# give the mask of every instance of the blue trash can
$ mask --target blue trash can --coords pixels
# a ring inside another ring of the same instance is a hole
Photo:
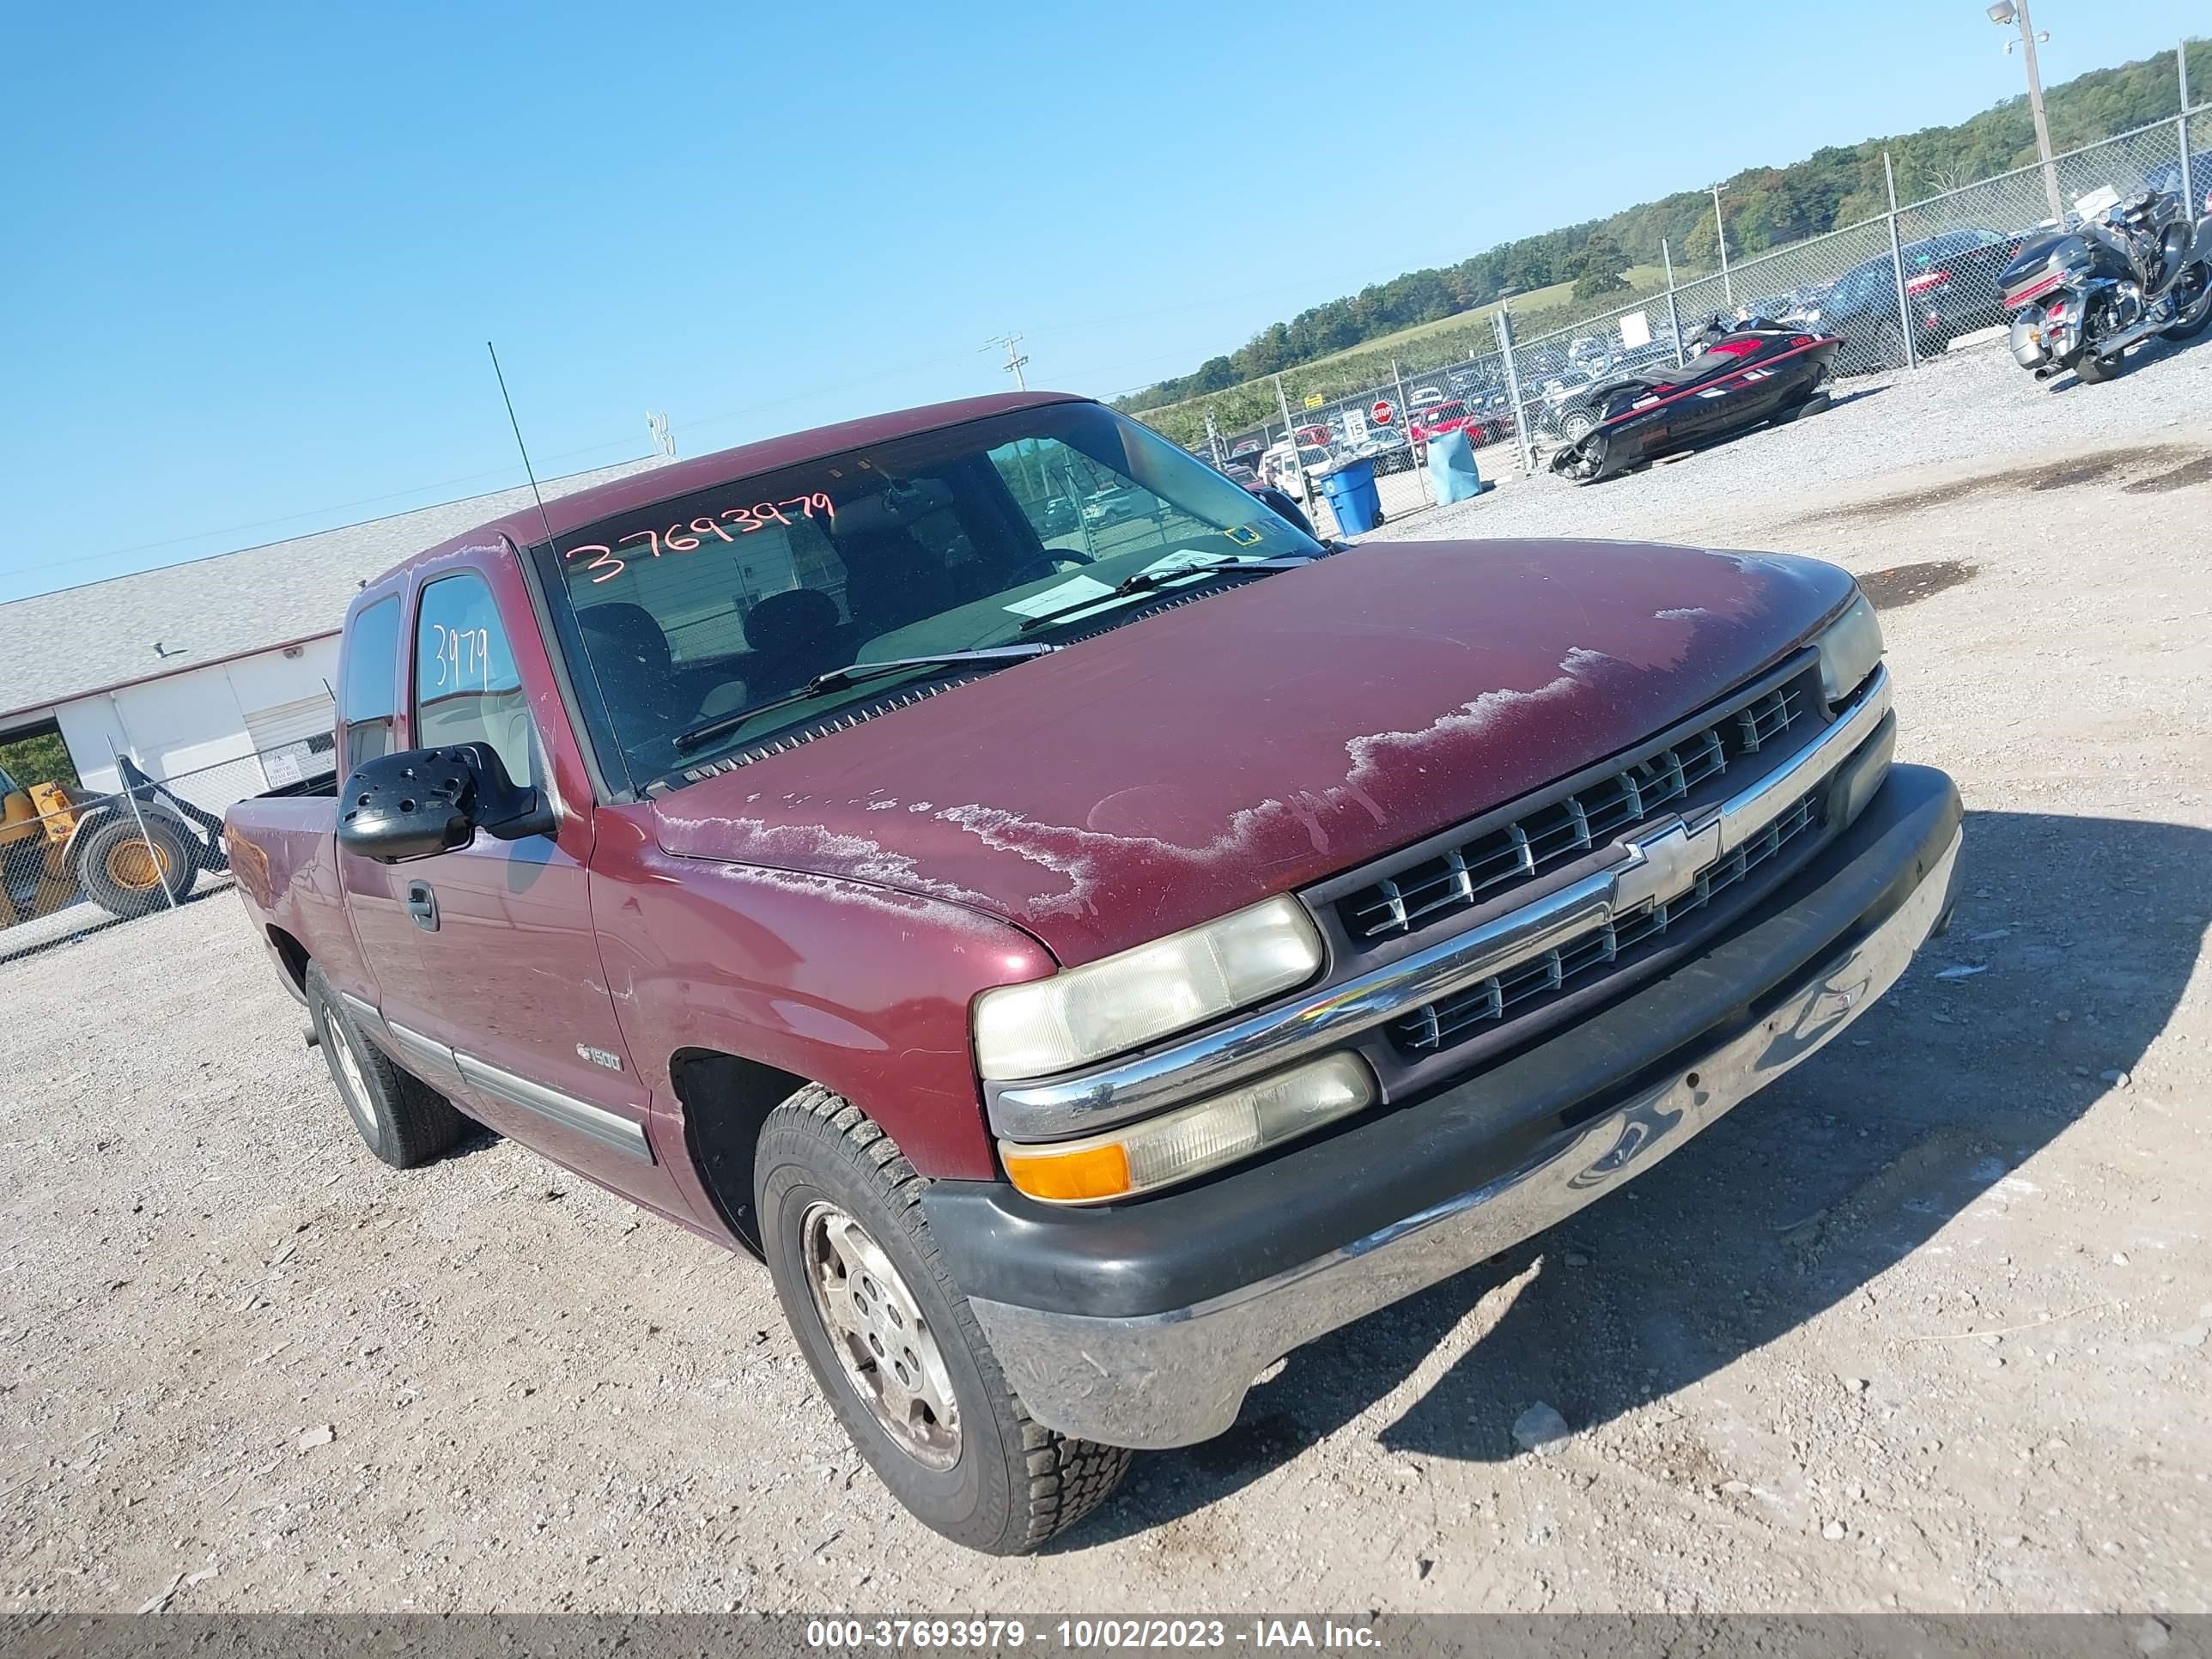
[[[1340,534],[1352,535],[1370,531],[1383,520],[1372,459],[1348,461],[1322,476],[1321,486],[1336,519]]]
[[[1473,456],[1471,442],[1464,428],[1456,428],[1430,438],[1425,459],[1436,501],[1442,505],[1471,499],[1482,493],[1483,484]]]

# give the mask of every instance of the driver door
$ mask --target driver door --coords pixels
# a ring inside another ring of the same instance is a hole
[[[649,1094],[626,1048],[601,965],[588,897],[591,812],[563,800],[558,833],[505,842],[481,834],[459,850],[395,867],[406,879],[418,967],[405,1018],[453,1054],[473,1115],[567,1166],[659,1208],[684,1212],[647,1138]],[[486,570],[465,565],[434,577],[419,588],[410,648],[411,745],[421,749],[478,740],[493,747],[515,781],[553,788],[544,738],[530,706],[510,632],[536,627],[527,611],[501,610]]]

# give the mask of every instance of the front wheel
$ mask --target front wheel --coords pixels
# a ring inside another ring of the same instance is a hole
[[[1026,1553],[1091,1512],[1119,1485],[1133,1454],[1064,1436],[1035,1423],[1009,1387],[969,1308],[938,1255],[920,1206],[927,1185],[879,1126],[839,1096],[811,1085],[777,1107],[763,1127],[756,1155],[756,1201],[769,1267],[787,1318],[817,1382],[853,1443],[895,1498],[925,1524],[957,1543],[996,1556]]]
[[[1585,486],[1596,481],[1605,471],[1609,446],[1604,435],[1592,434],[1582,442],[1562,448],[1553,457],[1551,468],[1555,474],[1578,486]]]
[[[2177,281],[2176,289],[2185,291],[2193,287],[2195,296],[2191,303],[2181,307],[2176,325],[2160,331],[2160,338],[2178,343],[2193,338],[2212,323],[2212,265],[2200,264]]]
[[[182,900],[192,886],[198,869],[184,836],[169,819],[155,813],[145,816],[143,830],[139,817],[125,808],[87,833],[76,854],[82,886],[94,902],[116,917],[137,917]]]
[[[1564,416],[1559,423],[1560,434],[1566,443],[1578,443],[1595,429],[1598,422],[1595,414],[1587,410],[1576,410]]]

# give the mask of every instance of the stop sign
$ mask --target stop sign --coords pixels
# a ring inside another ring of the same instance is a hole
[[[1395,414],[1394,408],[1388,399],[1378,398],[1372,406],[1371,417],[1375,423],[1387,426],[1392,422]]]

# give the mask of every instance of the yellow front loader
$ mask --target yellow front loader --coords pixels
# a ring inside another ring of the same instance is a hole
[[[132,766],[125,775],[138,802],[123,795],[102,795],[46,782],[21,787],[0,769],[0,930],[52,913],[84,896],[117,917],[143,915],[185,896],[202,867],[222,868],[219,843],[211,834],[203,841],[151,781]]]

